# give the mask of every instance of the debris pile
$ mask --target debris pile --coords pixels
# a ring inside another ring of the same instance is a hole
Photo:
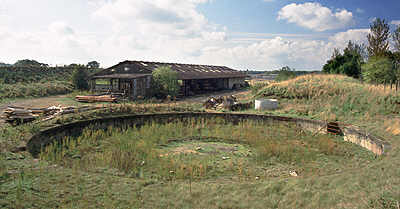
[[[230,96],[225,96],[213,97],[209,97],[203,104],[203,106],[207,109],[230,109],[230,107],[236,103],[237,103],[237,98],[232,95]]]
[[[114,103],[118,101],[118,97],[115,95],[109,94],[107,95],[97,95],[79,96],[79,95],[75,97],[75,100],[79,102],[86,102],[90,103],[99,102],[114,102]]]
[[[234,111],[247,109],[251,108],[254,104],[253,102],[245,103],[240,103],[238,102],[236,97],[232,95],[230,96],[225,96],[213,97],[209,97],[203,104],[203,105],[206,109],[223,110],[221,109]]]
[[[8,122],[11,123],[19,124],[33,121],[41,117],[43,121],[49,120],[59,115],[69,114],[76,112],[82,112],[92,110],[97,108],[95,107],[87,106],[79,107],[79,108],[71,106],[72,107],[63,107],[60,105],[56,106],[52,106],[47,108],[26,108],[22,107],[10,106],[3,111],[3,119]]]

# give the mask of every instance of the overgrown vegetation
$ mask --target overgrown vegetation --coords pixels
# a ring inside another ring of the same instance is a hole
[[[364,168],[368,163],[375,161],[370,153],[354,145],[348,144],[333,136],[315,135],[299,131],[296,127],[285,124],[262,124],[257,122],[245,121],[236,125],[213,119],[203,120],[193,120],[164,124],[149,123],[137,128],[122,130],[109,128],[105,130],[87,129],[79,138],[66,138],[63,144],[55,144],[47,148],[39,162],[32,162],[27,156],[5,152],[0,155],[3,168],[0,180],[0,204],[2,208],[27,207],[46,208],[53,207],[158,208],[164,206],[176,208],[194,207],[206,208],[219,208],[227,205],[227,201],[241,199],[240,207],[245,208],[263,206],[278,206],[288,204],[291,196],[297,193],[307,195],[306,191],[300,192],[301,185],[307,185],[309,189],[317,185],[307,183],[310,179],[354,169]],[[322,206],[328,206],[333,199],[329,197],[328,201],[316,202]],[[315,203],[298,198],[306,206],[312,207]],[[295,170],[301,177],[290,177],[289,171]],[[257,189],[251,197],[245,194],[250,192],[249,188]],[[30,167],[20,167],[32,163]],[[325,187],[330,184],[317,184]],[[15,174],[8,173],[16,170]]]
[[[336,75],[309,75],[298,77],[294,79],[278,83],[273,83],[256,92],[256,97],[271,97],[283,99],[292,99],[291,103],[299,103],[299,107],[304,107],[302,111],[296,113],[295,108],[293,110],[287,109],[288,113],[298,114],[309,117],[319,118],[333,120],[339,119],[342,121],[354,120],[354,118],[365,117],[373,117],[377,115],[398,114],[400,111],[400,95],[394,90],[382,86],[366,85],[355,79],[346,76]]]
[[[31,83],[27,83],[5,84],[0,84],[0,102],[4,99],[9,99],[25,97],[42,97],[54,95],[65,94],[72,92],[74,90],[74,86],[70,83],[65,81],[51,81],[53,82]]]
[[[177,96],[179,92],[180,87],[178,81],[178,73],[167,66],[161,66],[153,71],[152,74],[153,81],[152,83],[152,87],[153,95],[159,98],[165,98],[169,96],[173,98]]]
[[[331,58],[323,67],[323,72],[331,74],[343,74],[347,75],[351,77],[358,78],[361,76],[361,65],[364,63],[363,54],[365,54],[365,47],[356,43],[349,41],[347,46],[344,50],[344,52],[342,55],[339,50],[335,49],[333,54]]]
[[[82,67],[76,67],[72,75],[72,82],[74,85],[76,89],[81,90],[87,90],[89,86],[88,83],[88,74],[86,70]]]
[[[270,123],[266,124],[249,121],[242,122],[236,125],[213,119],[192,120],[165,124],[150,123],[138,128],[124,130],[110,128],[106,131],[89,128],[78,138],[66,138],[62,143],[49,146],[41,155],[41,159],[50,160],[64,167],[78,167],[88,172],[104,167],[117,169],[127,175],[133,177],[161,180],[186,179],[194,177],[199,179],[241,175],[245,178],[268,177],[275,175],[288,176],[288,169],[298,170],[304,176],[334,172],[336,168],[343,169],[351,164],[338,165],[339,159],[357,158],[356,162],[361,163],[368,152],[358,155],[354,148],[362,149],[339,141],[333,137],[302,132],[293,125],[287,124]],[[215,142],[214,146],[219,146],[220,150],[212,150],[205,144],[209,142]],[[264,167],[270,172],[262,172],[259,167]],[[193,147],[188,143],[196,143],[199,147]],[[286,170],[273,171],[278,167]],[[236,167],[239,163],[243,167]]]
[[[22,60],[13,65],[0,67],[0,100],[5,99],[27,97],[41,97],[69,93],[73,91],[78,83],[74,85],[72,81],[73,79],[74,70],[79,69],[78,77],[80,77],[79,82],[79,88],[86,87],[87,83],[80,81],[86,81],[88,75],[99,70],[96,68],[87,68],[82,65],[75,65],[60,67],[48,67],[48,65],[32,60]]]
[[[260,88],[258,96],[263,96],[262,92],[279,92],[267,97],[279,97],[280,109],[267,113],[334,120],[359,125],[372,134],[382,136],[392,144],[392,148],[387,155],[374,157],[368,152],[354,145],[342,142],[340,138],[317,135],[310,137],[308,133],[295,132],[296,127],[289,126],[273,127],[269,125],[245,123],[234,125],[197,120],[193,126],[191,122],[164,125],[150,124],[128,130],[87,130],[79,139],[71,138],[61,146],[53,145],[53,152],[43,153],[43,160],[33,160],[27,152],[14,153],[9,152],[37,130],[37,126],[26,125],[2,129],[0,133],[0,208],[7,208],[156,208],[396,208],[400,202],[399,153],[399,119],[389,110],[397,106],[389,101],[396,97],[396,92],[382,86],[369,85],[345,76],[329,75],[308,75]],[[41,124],[42,127],[68,123],[74,121],[114,115],[177,111],[184,108],[178,104],[139,104],[103,105],[111,108],[61,117]],[[299,171],[299,177],[289,177],[289,170]],[[192,111],[198,111],[201,105],[190,107]],[[151,166],[152,156],[160,160]],[[196,152],[183,154],[180,150],[191,150]],[[277,140],[263,142],[275,135]],[[244,143],[247,136],[254,144]],[[98,158],[92,165],[86,160]],[[147,150],[154,146],[154,155]],[[207,160],[209,155],[215,155],[214,159]],[[320,100],[312,94],[322,95]],[[158,142],[155,137],[161,134],[161,138]],[[179,170],[179,165],[184,165],[185,169]],[[127,152],[132,149],[143,152]],[[200,165],[205,173],[200,173]],[[300,96],[294,96],[295,90]],[[209,137],[215,135],[223,138]],[[193,131],[185,137],[180,137]],[[278,95],[292,95],[287,97]]]
[[[295,69],[291,69],[290,67],[286,66],[284,67],[282,67],[278,72],[278,74],[276,78],[274,79],[277,81],[282,81],[294,78],[297,76],[296,73]]]
[[[331,59],[327,61],[323,68],[323,72],[333,74],[344,74],[355,78],[359,78],[370,83],[390,85],[392,88],[394,84],[396,87],[400,86],[400,37],[400,26],[396,27],[392,34],[390,32],[390,26],[384,19],[376,18],[370,26],[370,32],[367,36],[368,44],[366,47],[362,44],[358,44],[351,41],[350,40],[342,55],[338,49],[335,49]],[[389,42],[391,37],[393,40],[394,46],[394,50],[390,52]]]

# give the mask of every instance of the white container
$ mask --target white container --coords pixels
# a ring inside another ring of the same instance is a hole
[[[257,99],[259,100],[255,100],[255,109],[258,110],[273,110],[278,108],[278,100],[274,99]]]

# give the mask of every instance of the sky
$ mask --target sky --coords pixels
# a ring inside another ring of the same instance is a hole
[[[359,43],[366,43],[366,37],[369,32],[369,26],[375,18],[384,18],[394,30],[400,23],[400,0],[325,0],[317,1],[273,0],[103,0],[0,0],[0,62],[13,63],[21,59],[34,59],[40,62],[55,65],[75,63],[85,64],[94,60],[99,61],[102,67],[109,67],[125,60],[134,60],[228,66],[240,70],[275,70],[285,66],[301,70],[320,70],[332,54],[334,48],[343,49],[349,40]]]

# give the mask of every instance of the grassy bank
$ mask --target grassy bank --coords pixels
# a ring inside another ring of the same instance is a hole
[[[280,102],[280,108],[272,113],[275,114],[288,115],[298,117],[304,117],[330,121],[337,121],[357,125],[390,139],[390,134],[400,134],[400,118],[398,117],[400,109],[400,90],[398,91],[389,87],[366,84],[352,78],[341,75],[307,75],[298,77],[294,79],[277,83],[273,83],[257,91],[254,95],[257,98],[277,98]]]

